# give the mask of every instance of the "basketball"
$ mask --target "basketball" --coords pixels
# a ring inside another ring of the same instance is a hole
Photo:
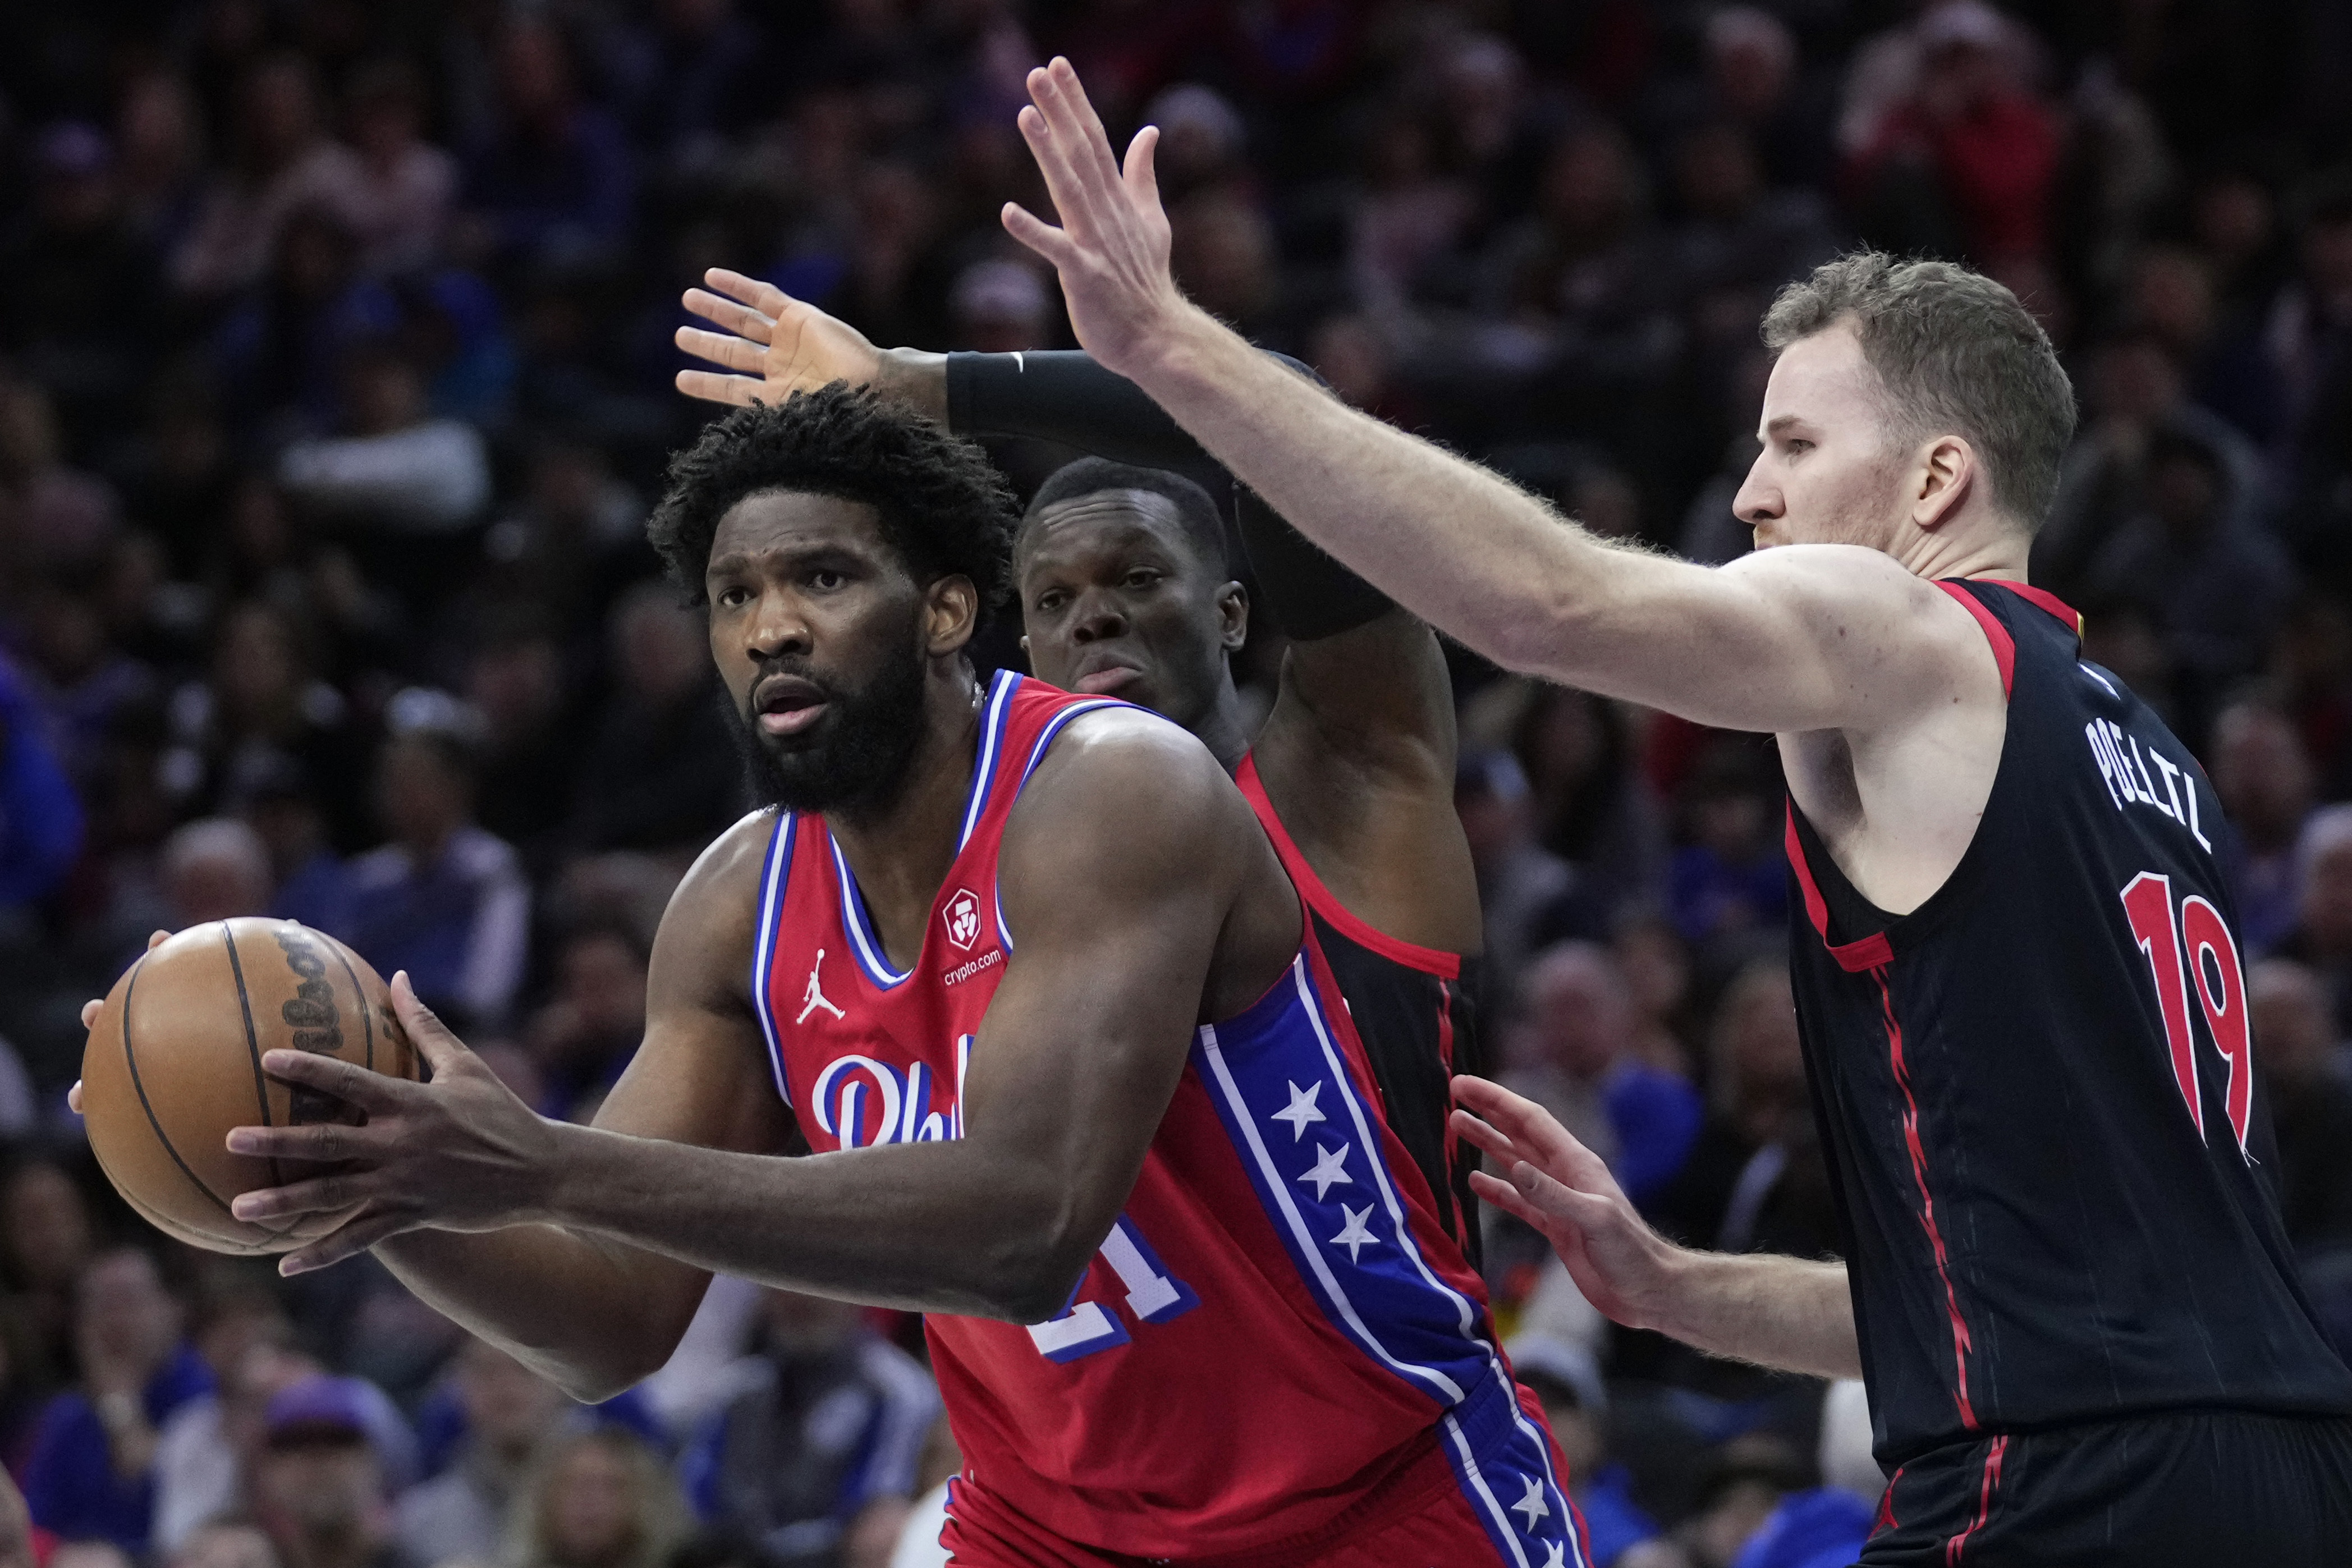
[[[356,1114],[327,1095],[268,1079],[261,1065],[265,1052],[280,1047],[326,1054],[395,1077],[416,1078],[415,1053],[393,1015],[387,984],[364,960],[333,938],[290,921],[239,917],[183,930],[142,956],[115,984],[89,1033],[83,1062],[83,1109],[90,1147],[117,1191],[150,1223],[184,1242],[215,1252],[250,1256],[286,1252],[334,1228],[341,1215],[311,1216],[290,1224],[257,1225],[234,1218],[229,1205],[241,1193],[300,1179],[304,1172],[274,1160],[229,1152],[225,1136],[239,1125],[278,1126],[351,1119]]]

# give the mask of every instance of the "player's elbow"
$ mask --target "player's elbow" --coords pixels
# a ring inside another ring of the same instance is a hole
[[[1007,1214],[1007,1221],[985,1252],[976,1288],[987,1316],[1026,1325],[1045,1321],[1064,1310],[1108,1226],[1108,1218],[1095,1226],[1066,1202],[1044,1201]]]

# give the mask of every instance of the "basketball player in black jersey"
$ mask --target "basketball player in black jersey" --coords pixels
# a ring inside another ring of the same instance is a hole
[[[2294,1277],[2273,1192],[2268,1114],[2250,1062],[2242,960],[2218,854],[2227,829],[2206,776],[2158,719],[2109,672],[2083,663],[2073,612],[2025,584],[2028,550],[2074,423],[2071,389],[2042,331],[2004,288],[1957,267],[1853,256],[1785,291],[1764,323],[1778,358],[1763,405],[1760,453],[1735,503],[1759,548],[1721,570],[1608,546],[1491,474],[1302,389],[1176,290],[1145,130],[1120,166],[1066,61],[1033,74],[1022,123],[1063,226],[1007,207],[1007,228],[1057,267],[1077,335],[1100,363],[1138,383],[1251,489],[1402,605],[1501,663],[1725,728],[1776,732],[1790,784],[1789,849],[1811,927],[1793,961],[1809,1070],[1846,1232],[1848,1264],[1703,1254],[1668,1246],[1638,1220],[1600,1163],[1535,1106],[1475,1079],[1459,1081],[1457,1127],[1498,1157],[1509,1179],[1473,1178],[1479,1193],[1544,1229],[1596,1306],[1718,1354],[1870,1384],[1879,1458],[1893,1475],[1866,1564],[2352,1563],[2352,1375],[2323,1340]]]
[[[1485,1071],[1472,1005],[1482,932],[1475,875],[1454,800],[1454,716],[1447,668],[1429,627],[1301,537],[1229,476],[1139,390],[1080,353],[940,353],[878,349],[853,327],[760,280],[718,268],[684,302],[723,331],[680,328],[678,346],[734,373],[680,371],[680,391],[737,406],[770,403],[837,381],[869,386],[964,435],[1043,437],[1097,454],[1055,473],[1036,493],[1015,544],[1014,572],[1031,671],[1055,686],[1121,697],[1187,727],[1244,783],[1266,826],[1313,873],[1298,878],[1329,961],[1378,1070],[1391,1121],[1436,1193],[1452,1195],[1446,1225],[1475,1264],[1480,1238],[1467,1179],[1478,1152],[1447,1130],[1448,1071]],[[1232,494],[1238,533],[1275,621],[1290,638],[1276,704],[1254,734],[1229,667],[1254,607],[1229,569],[1226,532],[1211,494]]]

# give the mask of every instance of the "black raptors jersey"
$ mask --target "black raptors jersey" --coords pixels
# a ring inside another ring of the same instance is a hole
[[[1906,917],[1875,910],[1838,871],[1811,825],[1790,805],[1786,848],[1816,940],[1795,943],[1793,977],[1811,1081],[1846,1238],[1856,1320],[1881,1462],[1895,1466],[1939,1445],[2033,1427],[2193,1407],[2352,1413],[2352,1376],[2323,1339],[2297,1281],[2275,1199],[2271,1122],[2251,1057],[2242,956],[2217,852],[2226,827],[2211,786],[2186,749],[2114,675],[2079,661],[2078,617],[2052,595],[2016,584],[1939,583],[1979,619],[2010,693],[2006,734],[1993,787],[1973,840],[1944,887]]]

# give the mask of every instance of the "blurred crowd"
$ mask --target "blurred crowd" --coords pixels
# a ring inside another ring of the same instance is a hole
[[[53,1568],[726,1568],[889,1562],[911,1501],[955,1467],[911,1324],[722,1280],[676,1363],[645,1389],[591,1411],[440,1319],[366,1260],[293,1283],[165,1245],[113,1201],[65,1110],[85,998],[104,994],[153,929],[266,911],[327,930],[415,984],[519,1091],[552,1116],[589,1117],[638,1040],[652,927],[685,865],[744,804],[698,618],[661,583],[639,529],[666,458],[709,412],[673,392],[679,292],[714,264],[764,277],[890,344],[1001,351],[1070,345],[1053,280],[997,226],[1003,200],[1046,207],[1013,121],[1028,66],[1068,53],[1117,135],[1155,122],[1182,283],[1255,341],[1308,360],[1350,402],[1486,460],[1603,532],[1718,563],[1747,548],[1730,508],[1769,366],[1754,328],[1776,287],[1855,242],[1966,260],[2013,286],[2061,344],[2085,413],[2033,575],[2087,613],[2089,657],[2128,678],[2201,755],[2242,837],[2235,874],[2286,1218],[2317,1301],[2352,1336],[2352,20],[2316,0],[2021,4],[1834,0],[88,0],[0,8],[0,1447]],[[1831,1255],[1838,1244],[1790,1010],[1778,763],[1769,742],[1503,677],[1462,657],[1458,795],[1489,918],[1481,1006],[1492,1068],[1557,1110],[1663,1228],[1694,1245]],[[1797,1564],[1865,1525],[1877,1486],[1857,1392],[1727,1366],[1601,1323],[1528,1236],[1498,1225],[1487,1250],[1497,1306],[1563,1436],[1603,1568]],[[1073,452],[1010,441],[991,448],[1025,490]],[[1281,649],[1258,637],[1240,670],[1263,694]]]

